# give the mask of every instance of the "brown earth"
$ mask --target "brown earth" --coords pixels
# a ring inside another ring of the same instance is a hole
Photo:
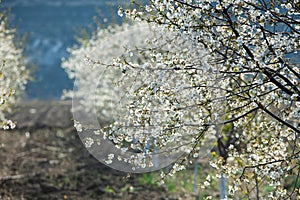
[[[15,108],[13,113],[10,118],[17,121],[17,128],[10,131],[0,131],[0,198],[5,200],[10,199],[76,199],[127,200],[131,199],[144,200],[190,199],[187,197],[176,197],[169,195],[163,187],[145,185],[139,182],[140,175],[135,174],[131,175],[114,170],[102,164],[90,155],[84,147],[72,125],[72,115],[70,112],[71,102],[47,102],[33,101],[31,102],[24,102]]]

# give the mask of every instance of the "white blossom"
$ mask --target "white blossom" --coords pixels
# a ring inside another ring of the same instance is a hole
[[[4,113],[7,113],[11,111],[11,106],[16,102],[17,98],[24,89],[28,79],[28,72],[25,66],[26,63],[22,55],[23,51],[16,42],[14,35],[16,30],[7,28],[7,20],[3,13],[0,13],[0,75],[0,121],[2,121],[2,124],[0,124],[0,128],[7,129],[12,129],[16,126],[14,122],[5,118]]]

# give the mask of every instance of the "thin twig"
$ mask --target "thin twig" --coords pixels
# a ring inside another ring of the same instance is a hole
[[[6,176],[2,177],[0,177],[0,181],[4,181],[3,182],[11,180],[15,180],[24,178],[30,176],[34,176],[35,174],[36,173],[33,173],[29,174],[25,174],[11,175]]]

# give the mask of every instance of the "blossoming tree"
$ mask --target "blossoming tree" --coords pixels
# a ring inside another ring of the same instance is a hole
[[[175,91],[169,92],[169,87],[182,84],[182,88],[184,81],[180,82],[176,79],[186,79],[191,75],[182,76],[181,73],[173,74],[172,70],[166,69],[163,76],[160,72],[163,65],[155,61],[157,55],[152,53],[153,48],[157,48],[161,56],[168,51],[170,56],[177,54],[177,51],[181,53],[182,58],[176,62],[183,62],[184,54],[194,57],[195,61],[201,59],[204,63],[206,56],[202,48],[194,48],[194,56],[188,52],[192,47],[187,40],[174,33],[160,32],[155,30],[150,26],[144,23],[138,23],[131,25],[125,24],[121,26],[110,27],[108,30],[99,30],[94,38],[81,47],[75,47],[70,49],[71,55],[69,59],[63,62],[63,66],[68,73],[70,78],[76,78],[74,91],[65,92],[64,97],[73,97],[73,107],[75,114],[75,125],[80,132],[87,129],[82,127],[84,123],[88,128],[98,129],[96,118],[103,122],[112,122],[111,126],[102,128],[101,131],[96,130],[95,135],[103,134],[103,137],[113,141],[117,157],[112,153],[96,156],[100,160],[113,165],[112,160],[115,156],[121,163],[116,162],[114,167],[124,171],[124,161],[130,165],[134,163],[134,166],[127,166],[127,170],[132,171],[132,168],[142,171],[147,171],[157,169],[167,165],[185,151],[184,147],[191,142],[186,134],[184,140],[177,140],[183,135],[184,129],[176,133],[176,137],[168,139],[171,135],[166,133],[165,138],[161,141],[168,148],[163,150],[166,152],[170,149],[174,143],[180,143],[181,148],[180,153],[174,150],[173,155],[165,156],[164,153],[157,154],[155,160],[163,161],[155,166],[151,157],[145,158],[145,152],[148,151],[146,146],[159,147],[156,143],[156,139],[152,133],[160,131],[164,119],[171,130],[176,125],[175,118],[178,118],[178,113],[174,112],[174,120],[170,120],[167,112],[172,111],[163,106],[174,107],[179,105],[174,105],[166,99],[165,103],[153,95],[164,81],[169,77],[168,84],[170,84],[161,95],[165,97],[167,92],[170,95],[181,95],[181,102],[194,94],[187,96],[179,91],[175,94]],[[141,114],[145,111],[145,107],[136,108],[135,113],[140,116],[135,119],[129,119],[132,110],[142,102],[151,101],[150,109],[155,109],[155,114],[150,118],[157,121],[155,126],[150,126],[145,130],[141,132],[130,126],[140,123],[135,120],[145,120]],[[91,147],[97,140],[99,144],[99,136],[93,139],[87,132],[80,134],[87,147]],[[185,53],[176,50],[176,46],[184,48]],[[106,150],[114,151],[111,146],[107,145]],[[127,132],[126,137],[121,133],[121,129]],[[123,63],[129,63],[131,67],[124,66]],[[147,99],[142,98],[148,92]],[[163,39],[164,43],[159,40],[156,37]],[[97,113],[95,117],[90,113]],[[129,155],[123,155],[126,151]],[[159,49],[154,46],[160,45]],[[198,97],[194,96],[195,102]],[[103,143],[101,148],[105,149]],[[131,153],[133,152],[144,152],[142,153]],[[204,77],[208,79],[210,75]],[[132,152],[128,153],[129,148]]]
[[[91,95],[88,104],[97,110],[108,111],[110,126],[100,127],[95,119],[100,115],[95,112],[75,112],[76,125],[92,152],[96,154],[99,146],[104,150],[108,148],[111,152],[102,152],[99,157],[117,169],[122,161],[130,166],[122,165],[124,170],[147,171],[166,166],[169,159],[176,162],[169,174],[184,169],[183,165],[193,157],[208,156],[210,160],[210,165],[216,169],[216,175],[209,175],[203,186],[208,185],[222,173],[226,175],[228,182],[228,198],[265,198],[272,199],[295,198],[299,192],[299,148],[300,72],[299,60],[300,38],[300,5],[298,1],[274,1],[203,0],[199,1],[183,0],[150,0],[148,5],[132,10],[120,9],[119,14],[126,16],[134,21],[143,21],[149,23],[151,33],[143,44],[130,46],[110,62],[103,62],[100,56],[86,59],[94,68],[88,74],[93,73],[97,81],[94,88],[89,85],[76,101],[76,105],[85,105],[87,90]],[[76,85],[80,91],[82,78],[80,74]],[[98,45],[111,40],[105,39],[93,47],[99,50]],[[109,42],[106,51],[112,49],[114,42]],[[129,37],[115,35],[113,39]],[[90,54],[86,49],[81,49],[84,54]],[[261,186],[268,187],[268,193]],[[213,153],[207,155],[207,149]],[[110,144],[116,148],[111,150]],[[100,74],[95,73],[100,69]]]
[[[12,104],[16,102],[16,97],[23,90],[28,79],[28,72],[25,67],[25,62],[22,55],[22,49],[15,45],[15,39],[14,35],[16,31],[7,27],[7,20],[4,13],[0,13],[0,75],[0,119],[2,122],[0,127],[4,129],[11,129],[15,127],[15,123],[5,118],[4,113],[9,112]]]

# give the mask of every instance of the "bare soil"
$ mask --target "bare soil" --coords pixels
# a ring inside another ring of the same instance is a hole
[[[32,101],[30,102],[24,102],[15,108],[10,118],[18,122],[16,129],[9,131],[0,131],[0,199],[8,200],[9,199],[27,199],[31,200],[38,199],[75,199],[127,200],[131,199],[144,200],[161,200],[182,199],[169,195],[163,187],[142,185],[139,180],[140,175],[132,175],[114,170],[102,164],[90,155],[84,147],[72,125],[71,102],[50,102]]]

